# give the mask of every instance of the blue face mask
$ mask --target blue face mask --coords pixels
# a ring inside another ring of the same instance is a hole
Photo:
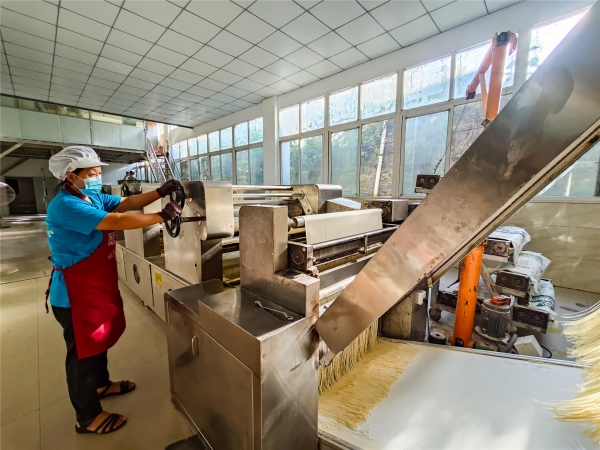
[[[82,179],[85,184],[85,189],[78,188],[83,195],[89,196],[94,194],[98,194],[101,190],[103,185],[102,184],[102,176],[98,174],[98,176]]]

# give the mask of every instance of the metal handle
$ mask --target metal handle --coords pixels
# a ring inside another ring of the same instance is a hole
[[[198,341],[198,337],[196,336],[194,336],[191,341],[192,351],[192,353],[194,356],[198,356],[199,354]]]
[[[255,306],[259,307],[277,316],[277,315],[281,315],[284,321],[292,321],[294,320],[293,316],[290,315],[283,311],[281,311],[263,306],[261,302],[257,300],[256,302],[255,300]]]

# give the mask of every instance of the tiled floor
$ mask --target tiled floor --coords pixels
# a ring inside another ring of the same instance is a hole
[[[163,449],[169,444],[193,434],[184,419],[170,401],[166,338],[164,325],[157,316],[138,302],[128,287],[121,286],[127,321],[126,331],[116,346],[109,351],[109,367],[112,380],[129,379],[137,383],[137,390],[126,396],[102,400],[106,410],[128,416],[128,424],[119,432],[104,436],[78,435],[72,430],[75,422],[74,412],[68,398],[64,369],[65,346],[61,328],[52,315],[44,312],[44,295],[48,280],[47,248],[43,223],[33,223],[0,230],[0,265],[1,271],[0,298],[0,374],[1,378],[0,399],[0,446],[1,450],[58,449],[63,450],[78,449]]]

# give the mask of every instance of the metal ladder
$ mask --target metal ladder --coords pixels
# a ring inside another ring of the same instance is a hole
[[[144,128],[147,143],[146,158],[154,182],[162,183],[171,178],[179,180],[180,179],[180,175],[168,151],[166,153],[168,154],[158,155],[158,154],[150,138],[147,127]]]

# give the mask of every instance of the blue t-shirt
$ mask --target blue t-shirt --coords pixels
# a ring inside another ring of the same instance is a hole
[[[46,222],[49,247],[51,252],[51,262],[55,268],[63,269],[73,265],[89,257],[100,245],[103,239],[103,232],[95,229],[108,213],[114,210],[121,201],[120,197],[101,193],[89,196],[91,203],[83,200],[65,190],[61,190],[50,203],[48,207]],[[54,270],[50,292],[50,304],[54,306],[68,308],[70,303],[63,274]]]

